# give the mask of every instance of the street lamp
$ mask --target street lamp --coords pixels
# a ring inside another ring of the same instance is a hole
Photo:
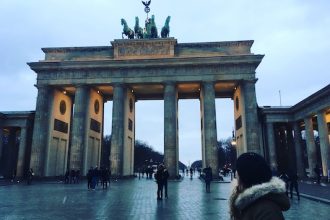
[[[232,132],[232,139],[231,143],[234,147],[236,144],[236,139],[234,129]]]

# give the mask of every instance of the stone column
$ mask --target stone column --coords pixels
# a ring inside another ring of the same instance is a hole
[[[319,137],[320,143],[320,147],[322,163],[323,176],[328,176],[328,169],[330,169],[330,150],[329,137],[329,133],[326,120],[326,113],[325,111],[321,111],[317,113],[317,118]]]
[[[123,162],[124,134],[124,102],[125,88],[123,84],[118,84],[114,85],[113,96],[113,102],[112,121],[112,125],[111,148],[111,152],[110,156],[111,170],[112,175],[117,176],[123,176]]]
[[[288,123],[286,126],[286,132],[287,130],[286,137],[286,144],[287,142],[286,146],[288,150],[289,154],[287,155],[288,161],[289,171],[293,171],[297,172],[297,165],[295,152],[294,141],[293,132],[293,128],[291,123]]]
[[[299,177],[305,177],[305,169],[303,161],[302,147],[301,142],[302,144],[301,132],[298,121],[293,123],[294,137],[294,141],[296,160],[297,172]]]
[[[268,121],[266,125],[267,127],[267,141],[268,145],[269,161],[270,165],[272,170],[277,170],[277,157],[275,141],[274,131],[274,127],[273,123],[269,122]]]
[[[172,178],[178,175],[178,136],[177,113],[177,92],[175,83],[171,82],[165,83],[164,94],[164,161],[167,168]]]
[[[5,162],[4,160],[5,168],[5,177],[9,177],[12,178],[14,171],[16,168],[16,130],[17,132],[16,128],[12,127],[9,128],[8,144],[5,151],[4,156]]]
[[[309,170],[309,177],[315,177],[316,175],[314,171],[317,161],[316,151],[315,138],[314,140],[313,126],[312,117],[309,117],[304,119],[305,124],[306,142],[308,158]]]
[[[38,86],[38,95],[37,99],[35,116],[34,123],[33,135],[32,144],[31,155],[30,166],[33,170],[36,176],[44,176],[45,166],[45,158],[47,146],[47,142],[49,133],[49,115],[50,105],[49,100],[51,99],[50,94],[50,88],[46,86]]]
[[[90,91],[88,86],[82,85],[78,85],[76,89],[74,103],[74,110],[72,122],[71,141],[70,164],[70,169],[78,170],[83,171],[83,156],[87,146],[86,139],[87,118],[88,106],[90,95]]]
[[[17,167],[16,168],[17,173],[17,177],[23,177],[24,175],[24,171],[25,157],[26,147],[27,135],[27,131],[25,127],[21,127],[20,137],[20,141],[18,153]]]
[[[244,117],[245,123],[245,131],[246,145],[247,151],[262,154],[262,151],[260,145],[259,139],[258,118],[257,107],[258,109],[256,98],[255,85],[255,81],[244,81],[242,84],[242,91],[244,99],[245,119]]]
[[[4,128],[0,127],[0,163],[1,161],[2,154],[3,148],[3,129]]]
[[[211,166],[213,175],[216,179],[218,176],[218,163],[217,140],[217,135],[216,118],[215,97],[214,82],[204,82],[202,85],[203,98],[202,100],[203,110],[204,108],[203,115],[204,120],[203,125],[204,127],[203,132],[204,130],[205,145],[205,156],[206,166]]]

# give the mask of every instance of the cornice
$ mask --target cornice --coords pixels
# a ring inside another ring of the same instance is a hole
[[[44,71],[48,71],[72,69],[114,69],[118,68],[123,69],[137,68],[160,67],[190,66],[195,66],[216,65],[245,64],[254,65],[256,69],[257,67],[263,59],[264,55],[241,55],[237,56],[224,56],[202,57],[191,57],[187,58],[179,57],[159,59],[132,60],[102,60],[80,61],[50,61],[32,62],[28,63],[31,69],[37,72]]]
[[[45,48],[41,48],[41,50],[45,53],[54,53],[59,52],[63,53],[68,52],[80,52],[89,51],[87,52],[94,51],[105,51],[113,49],[113,47],[111,46],[93,46],[89,47],[63,47]]]
[[[237,46],[247,46],[252,47],[252,46],[254,42],[253,40],[246,40],[242,41],[230,41],[212,42],[203,42],[185,43],[179,43],[178,46],[195,47],[199,48],[220,47]]]
[[[328,84],[328,85],[304,99],[292,107],[292,112],[297,112],[306,107],[311,105],[312,104],[318,102],[323,98],[329,97],[330,95],[330,84]]]

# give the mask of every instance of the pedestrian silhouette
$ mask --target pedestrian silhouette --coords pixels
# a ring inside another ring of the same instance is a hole
[[[163,196],[164,177],[164,167],[161,163],[158,167],[157,171],[155,175],[155,177],[157,184],[158,188],[157,189],[157,200],[162,200]]]
[[[89,171],[88,169],[87,178],[87,182],[88,190],[92,189],[92,185],[93,171],[93,167],[90,167]]]
[[[279,177],[281,179],[285,182],[286,186],[286,195],[288,196],[289,187],[290,183],[290,179],[288,175],[287,176],[286,172],[283,171]]]
[[[168,198],[168,183],[169,173],[165,166],[164,165],[163,178],[163,182],[165,193],[165,198]]]
[[[206,186],[206,192],[209,193],[210,193],[210,185],[213,178],[212,175],[212,169],[209,165],[206,169],[205,167],[203,171],[204,173],[204,179]]]
[[[32,182],[32,178],[33,180],[34,173],[32,168],[30,168],[27,173],[27,183],[29,186]]]
[[[294,187],[297,195],[298,200],[300,200],[300,196],[298,186],[298,177],[297,173],[292,171],[292,173],[291,171],[289,175],[290,185],[290,196],[291,200],[293,197],[293,189]]]
[[[65,174],[65,182],[64,180],[65,184],[67,184],[69,183],[69,179],[70,173],[68,169]]]
[[[317,183],[320,184],[321,174],[321,170],[319,164],[316,164],[315,169],[314,167],[314,171],[316,174],[317,179]]]

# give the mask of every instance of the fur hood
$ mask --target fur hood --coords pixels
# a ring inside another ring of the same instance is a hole
[[[237,209],[241,211],[254,202],[260,198],[269,194],[282,194],[286,192],[286,189],[285,182],[280,179],[280,178],[276,177],[272,177],[272,179],[268,182],[252,186],[252,187],[248,188],[238,195],[238,196],[234,203],[237,208]]]

